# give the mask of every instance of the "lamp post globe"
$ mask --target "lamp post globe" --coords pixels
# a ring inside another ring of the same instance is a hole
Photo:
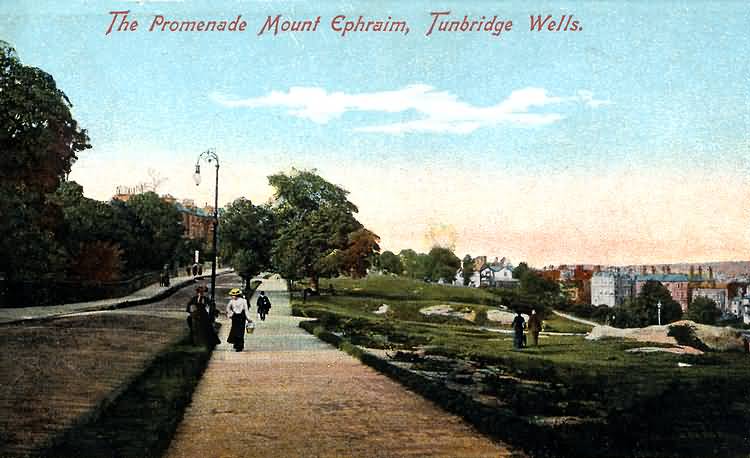
[[[658,320],[658,325],[661,325],[661,311],[662,305],[660,301],[659,300],[657,304]]]
[[[196,164],[195,171],[193,175],[193,179],[197,187],[198,186],[199,186],[201,182],[200,165],[198,164]]]

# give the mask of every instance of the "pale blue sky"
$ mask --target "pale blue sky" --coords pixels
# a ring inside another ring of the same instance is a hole
[[[152,163],[168,181],[164,191],[184,195],[190,190],[171,168],[192,162],[203,148],[215,147],[225,163],[248,181],[265,183],[262,174],[277,169],[318,166],[322,174],[350,187],[364,215],[394,249],[420,243],[420,230],[395,232],[389,226],[418,226],[413,209],[404,209],[403,220],[388,221],[367,206],[382,199],[347,170],[383,175],[384,186],[391,186],[384,171],[405,170],[404,179],[426,182],[420,192],[445,190],[445,169],[456,172],[455,194],[497,193],[531,175],[542,189],[549,180],[564,188],[580,185],[581,177],[633,175],[634,179],[606,191],[632,199],[644,196],[627,193],[648,183],[636,179],[654,170],[671,182],[655,185],[662,203],[645,213],[652,219],[678,202],[681,185],[693,187],[727,177],[747,185],[750,114],[750,32],[750,9],[745,2],[658,1],[616,2],[331,2],[313,6],[306,2],[246,1],[121,2],[103,1],[0,1],[0,38],[15,46],[23,62],[49,71],[72,101],[76,118],[89,132],[94,148],[81,155],[80,168],[73,174],[94,197],[105,198],[117,184],[133,184],[143,177],[144,163]],[[459,250],[504,252],[538,261],[587,262],[588,237],[571,246],[546,251],[509,239],[496,240],[493,230],[468,243],[471,225],[424,196],[422,225],[447,224],[456,228]],[[729,246],[715,243],[716,227],[691,228],[697,215],[678,216],[670,224],[678,225],[708,248],[696,254],[682,255],[678,244],[658,256],[725,258],[749,242],[746,221],[729,221],[736,237]],[[513,30],[496,37],[484,32],[423,35],[431,21],[430,11],[451,10],[454,18],[492,16],[513,20]],[[249,23],[245,33],[162,33],[145,31],[156,12],[174,19],[232,19],[239,14]],[[410,34],[360,33],[342,38],[329,28],[330,19],[338,14],[407,20]],[[255,36],[267,16],[279,14],[299,20],[322,16],[318,32]],[[573,14],[583,27],[582,32],[529,32],[529,14]],[[141,23],[139,31],[105,36],[112,10],[125,9]],[[520,217],[494,198],[485,210],[464,209],[464,220]],[[268,197],[257,184],[243,189],[241,177],[224,187],[226,200],[246,193],[256,200]],[[725,208],[747,191],[724,189],[698,205]],[[600,262],[631,262],[627,251],[590,254]],[[528,102],[515,109],[492,111],[513,94]],[[116,183],[101,184],[106,164],[117,164]],[[560,221],[562,233],[587,232],[587,228]],[[589,210],[604,215],[618,199]],[[659,232],[650,235],[650,247],[667,237]],[[618,213],[613,216],[620,225],[633,216]],[[423,87],[410,96],[406,87]]]

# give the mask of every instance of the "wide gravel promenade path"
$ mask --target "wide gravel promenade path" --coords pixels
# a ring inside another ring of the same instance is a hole
[[[230,326],[225,316],[221,332],[222,344],[217,347],[167,452],[166,457],[310,457],[357,456],[368,457],[413,456],[478,457],[522,456],[506,446],[489,440],[458,417],[447,413],[383,375],[304,331],[297,325],[302,318],[292,317],[285,281],[267,279],[258,290],[265,290],[273,304],[270,315],[246,340],[245,352],[235,352],[226,341]],[[251,300],[253,315],[256,297]]]

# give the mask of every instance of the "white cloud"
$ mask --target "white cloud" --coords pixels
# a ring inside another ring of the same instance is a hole
[[[591,91],[583,90],[579,90],[577,93],[579,99],[587,106],[594,108],[598,108],[599,106],[612,104],[611,100],[606,100],[594,99],[593,93]]]
[[[341,92],[329,92],[319,87],[292,87],[287,91],[273,91],[264,96],[244,99],[230,97],[219,93],[210,93],[210,99],[222,106],[230,108],[262,108],[277,107],[286,108],[291,116],[309,120],[319,124],[325,124],[350,112],[401,113],[413,111],[421,116],[417,119],[406,121],[355,127],[356,131],[395,134],[422,132],[468,134],[480,128],[501,124],[509,124],[521,126],[533,126],[553,123],[564,119],[563,114],[551,112],[533,112],[534,109],[566,103],[582,103],[593,108],[612,102],[594,99],[591,91],[580,91],[573,97],[551,97],[545,89],[531,87],[513,91],[508,97],[491,106],[477,106],[459,100],[457,95],[444,91],[440,91],[429,85],[415,84],[397,90],[352,94]]]

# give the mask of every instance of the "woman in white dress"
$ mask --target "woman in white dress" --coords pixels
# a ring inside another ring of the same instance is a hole
[[[247,302],[243,297],[239,288],[233,288],[229,293],[231,298],[227,306],[227,316],[232,322],[230,331],[227,342],[233,344],[235,351],[241,352],[244,348],[244,342],[245,326],[249,316],[250,316]]]

